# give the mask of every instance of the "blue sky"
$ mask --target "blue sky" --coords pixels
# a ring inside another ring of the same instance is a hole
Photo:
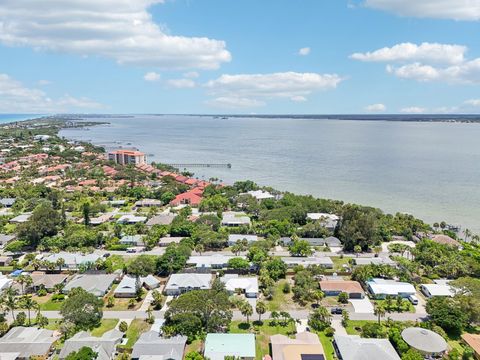
[[[480,46],[477,35],[480,29],[480,0],[287,0],[248,0],[236,1],[214,0],[66,0],[62,1],[7,0],[0,2],[0,113],[96,112],[101,113],[296,113],[309,114],[344,113],[478,113],[480,109]]]

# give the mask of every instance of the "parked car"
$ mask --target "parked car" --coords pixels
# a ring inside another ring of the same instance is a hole
[[[331,308],[331,314],[337,314],[341,315],[343,311],[343,309],[338,307],[334,307],[336,308]]]
[[[410,295],[409,297],[408,295],[408,300],[414,305],[418,305],[419,302],[417,297],[414,295]]]

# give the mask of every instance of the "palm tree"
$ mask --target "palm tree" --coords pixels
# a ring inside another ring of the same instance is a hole
[[[35,309],[39,307],[38,303],[30,296],[24,296],[22,302],[22,307],[26,309],[27,309],[28,315],[28,324],[31,325],[31,310]]]
[[[324,297],[324,292],[320,290],[315,290],[312,295],[313,299],[315,300],[317,305],[319,305],[319,303]]]
[[[195,252],[199,253],[200,255],[204,252],[204,248],[203,244],[197,244],[195,247]]]
[[[381,322],[381,318],[385,316],[386,312],[383,306],[379,305],[376,305],[374,309],[374,316],[375,314],[378,318],[378,323],[380,326]]]
[[[465,242],[468,242],[468,239],[472,236],[472,232],[468,229],[465,229],[464,234],[464,238]]]
[[[241,311],[242,315],[246,317],[247,323],[249,323],[249,318],[252,314],[253,316],[253,309],[250,303],[246,302],[242,304],[240,308],[240,313]]]
[[[56,262],[56,266],[58,266],[59,270],[60,273],[62,270],[62,268],[65,264],[65,260],[63,258],[59,258]]]
[[[265,313],[267,309],[266,306],[266,304],[264,302],[258,301],[255,309],[257,313],[259,316],[259,322],[261,322],[261,315]]]
[[[12,287],[8,287],[5,292],[5,296],[3,301],[6,308],[11,312],[14,323],[16,319],[15,316],[15,310],[17,307],[17,297],[16,299],[17,294],[17,290]]]
[[[21,285],[22,291],[22,295],[25,295],[25,289],[29,287],[33,282],[32,278],[28,275],[19,275],[16,281]]]

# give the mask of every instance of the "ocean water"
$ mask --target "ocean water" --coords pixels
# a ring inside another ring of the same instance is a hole
[[[480,233],[480,123],[373,121],[275,118],[221,118],[194,116],[139,116],[128,118],[111,118],[108,125],[82,129],[62,130],[61,135],[71,139],[86,140],[109,148],[135,146],[149,155],[147,159],[167,163],[232,163],[232,169],[192,168],[198,177],[217,177],[228,183],[238,180],[250,179],[262,185],[268,185],[278,189],[378,207],[387,212],[404,212],[413,214],[429,222],[442,221],[463,226]]]
[[[11,122],[20,121],[38,118],[39,117],[43,116],[45,115],[37,114],[0,114],[0,124],[2,123],[6,123]]]

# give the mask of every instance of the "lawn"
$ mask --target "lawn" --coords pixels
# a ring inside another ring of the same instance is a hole
[[[151,325],[146,322],[145,320],[141,319],[134,319],[131,323],[126,333],[128,340],[125,346],[127,348],[132,348],[136,341],[137,341],[141,334],[147,331],[151,328]]]
[[[378,321],[364,320],[349,320],[346,329],[347,334],[352,335],[360,335],[361,331],[361,329],[365,324],[370,323],[376,322]]]
[[[327,360],[334,360],[335,358],[335,352],[332,341],[334,339],[331,337],[326,336],[324,332],[317,332],[317,334],[323,347],[326,359]]]
[[[114,295],[114,291],[118,285],[119,284],[114,284],[107,295],[104,298],[104,305],[103,310],[106,311],[117,311],[136,310],[141,306],[142,302],[143,301],[136,302],[134,307],[129,307],[129,304],[130,298],[115,298]],[[112,297],[114,300],[114,306],[112,307],[107,307],[107,302],[109,297]],[[146,292],[143,293],[142,300],[143,300],[146,294]]]
[[[117,319],[102,319],[100,326],[92,330],[91,333],[92,336],[101,337],[104,333],[113,329],[114,329],[117,324],[119,320]]]
[[[230,325],[229,332],[232,333],[255,333],[256,345],[256,359],[261,360],[265,354],[269,354],[269,346],[270,336],[278,334],[286,335],[288,336],[295,333],[295,324],[291,323],[285,327],[278,325],[274,326],[270,326],[270,320],[265,320],[260,326],[256,321],[254,326],[253,323],[248,324],[244,322],[240,321],[232,321]]]
[[[271,300],[266,300],[267,310],[270,311],[280,311],[299,308],[299,306],[295,304],[293,300],[293,296],[292,292],[288,293],[283,293],[283,285],[289,280],[281,280],[276,283],[274,288],[274,292],[273,296]]]
[[[63,303],[63,301],[52,301],[51,299],[53,294],[48,294],[45,296],[40,297],[38,296],[32,296],[33,300],[37,301],[40,306],[40,310],[47,311],[58,311],[60,310]]]
[[[202,340],[198,339],[195,339],[191,344],[187,344],[185,352],[185,354],[188,354],[190,352],[195,351],[199,353],[202,353],[202,348],[203,344]]]
[[[52,330],[59,330],[62,319],[50,319],[48,320],[48,324],[45,328],[45,329]]]
[[[410,301],[406,299],[402,299],[402,305],[400,313],[401,312],[406,312],[415,313],[415,308]],[[374,304],[382,305],[386,311],[387,309],[387,300],[373,300]],[[391,304],[391,311],[389,312],[398,312],[398,309],[396,303],[396,299],[392,299]]]
[[[344,270],[343,265],[345,265],[349,266],[349,259],[352,259],[349,257],[343,257],[343,258],[339,256],[332,256],[331,259],[333,263],[333,270],[336,271],[345,271],[345,268]]]

